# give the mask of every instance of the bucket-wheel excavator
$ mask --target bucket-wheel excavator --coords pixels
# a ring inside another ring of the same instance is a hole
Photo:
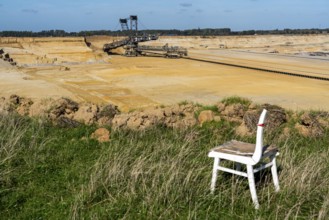
[[[178,58],[189,55],[186,48],[174,46],[168,46],[168,44],[161,46],[153,46],[139,45],[140,42],[144,42],[148,41],[157,40],[159,35],[155,35],[138,34],[138,18],[136,15],[132,15],[128,18],[119,19],[122,30],[128,32],[129,36],[121,40],[118,40],[111,43],[105,44],[103,47],[104,52],[111,53],[111,51],[122,46],[125,50],[124,56],[135,56],[161,56],[171,58]],[[130,28],[129,26],[128,21],[130,21]]]

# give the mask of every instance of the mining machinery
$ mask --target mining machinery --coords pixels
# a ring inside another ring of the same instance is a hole
[[[125,49],[124,55],[129,57],[138,56],[159,56],[171,58],[179,58],[187,55],[187,49],[181,47],[164,45],[165,46],[153,46],[139,45],[140,42],[152,41],[158,39],[158,35],[138,34],[138,19],[137,15],[132,15],[128,18],[123,18],[119,19],[122,30],[128,32],[129,36],[121,40],[114,41],[103,46],[103,50],[109,54],[110,54],[112,50],[121,47]],[[129,20],[130,22],[130,28],[129,25]]]
[[[133,30],[137,32],[138,30],[138,17],[136,15],[132,15],[128,18],[119,19],[120,24],[123,31],[133,31]],[[130,30],[128,24],[128,20],[130,20]]]
[[[138,45],[136,49],[135,50],[137,54],[137,56],[160,56],[168,58],[180,58],[188,55],[187,49],[182,47],[174,46],[168,46],[168,44],[167,44],[163,46],[154,46],[142,45]]]

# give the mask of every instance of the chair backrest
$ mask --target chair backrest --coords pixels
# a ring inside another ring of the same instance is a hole
[[[263,150],[263,137],[264,123],[267,111],[268,110],[264,109],[263,110],[260,116],[257,126],[256,144],[254,153],[252,157],[253,161],[254,159],[255,163],[257,163],[259,162],[262,156]]]

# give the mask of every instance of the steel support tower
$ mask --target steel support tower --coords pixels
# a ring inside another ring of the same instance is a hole
[[[120,19],[119,21],[121,25],[122,30],[124,31],[128,31],[129,30],[128,23],[128,19]]]
[[[137,33],[138,29],[138,19],[137,15],[131,15],[130,18],[130,30],[132,31],[136,31]]]

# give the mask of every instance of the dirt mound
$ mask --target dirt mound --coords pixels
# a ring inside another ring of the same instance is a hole
[[[220,111],[224,118],[230,121],[237,122],[242,122],[246,110],[246,106],[243,105],[239,103],[235,103],[237,104],[227,105],[219,105],[218,110]]]
[[[175,105],[168,107],[162,108],[156,107],[130,113],[116,115],[112,121],[114,129],[130,129],[137,130],[149,128],[149,127],[159,125],[175,128],[184,128],[193,126],[197,124],[197,121],[194,115],[195,110],[198,108],[191,104],[187,104],[185,105]]]
[[[207,110],[200,111],[200,106],[188,103],[179,105],[180,104],[164,107],[151,107],[144,109],[127,113],[121,113],[117,106],[111,104],[107,105],[100,105],[89,103],[78,103],[67,98],[51,99],[36,101],[16,95],[12,95],[8,98],[0,97],[0,114],[8,114],[15,112],[21,115],[33,117],[36,116],[44,118],[53,122],[60,127],[75,127],[81,124],[97,124],[100,126],[110,126],[114,129],[144,130],[156,126],[161,126],[173,128],[182,129],[198,125],[202,126],[205,123],[213,121],[219,121],[223,119],[237,124],[236,133],[242,136],[255,134],[259,117],[263,109],[267,109],[268,113],[265,123],[267,129],[271,132],[279,129],[283,129],[283,135],[288,136],[291,129],[287,122],[291,118],[293,122],[296,121],[294,128],[302,135],[308,137],[319,137],[324,135],[327,128],[329,128],[329,112],[305,112],[299,118],[297,114],[289,116],[286,110],[278,106],[267,104],[260,105],[241,103],[228,104],[218,103],[218,112]]]
[[[95,132],[91,134],[91,138],[103,143],[104,142],[109,142],[110,140],[110,131],[105,128],[98,128]]]
[[[211,110],[203,110],[205,111],[201,111],[198,117],[198,121],[201,126],[202,126],[203,123],[208,122],[215,121],[219,121],[221,120],[220,116],[216,116],[214,112]]]
[[[300,116],[300,120],[298,122],[295,126],[295,127],[299,132],[301,134],[304,136],[309,137],[320,137],[324,135],[324,129],[329,126],[329,113],[327,112],[319,112],[315,113],[309,112],[305,112]]]
[[[243,117],[243,121],[244,125],[248,128],[249,131],[253,132],[257,131],[255,126],[258,122],[260,113],[261,113],[262,109],[267,109],[268,111],[266,119],[266,126],[269,130],[273,130],[278,128],[279,127],[283,124],[287,122],[288,118],[288,116],[284,109],[275,105],[265,104],[256,109],[250,109],[245,113]]]
[[[284,109],[278,106],[274,105],[266,104],[257,106],[253,104],[243,104],[239,103],[228,105],[226,105],[223,103],[218,104],[218,109],[223,117],[224,118],[229,121],[238,123],[240,124],[236,131],[238,135],[242,136],[255,134],[259,117],[263,109],[267,109],[268,111],[266,119],[266,127],[270,130],[274,130],[278,128],[282,125],[286,123],[288,119],[288,115]]]
[[[0,100],[0,114],[8,114],[14,112],[24,116],[36,117],[40,117],[48,119],[52,121],[56,124],[62,127],[75,127],[82,123],[87,124],[91,124],[96,123],[101,125],[106,124],[110,125],[112,120],[115,115],[119,113],[117,106],[111,105],[99,105],[88,103],[78,103],[67,98],[51,99],[52,98],[41,100],[33,101],[30,99],[18,96],[19,95],[12,95],[8,98],[2,97]]]
[[[79,104],[67,98],[61,98],[59,99],[54,101],[52,108],[49,114],[50,114],[50,117],[55,118],[57,118],[63,115],[69,118],[70,118],[74,117],[71,115],[76,112],[79,108]]]

